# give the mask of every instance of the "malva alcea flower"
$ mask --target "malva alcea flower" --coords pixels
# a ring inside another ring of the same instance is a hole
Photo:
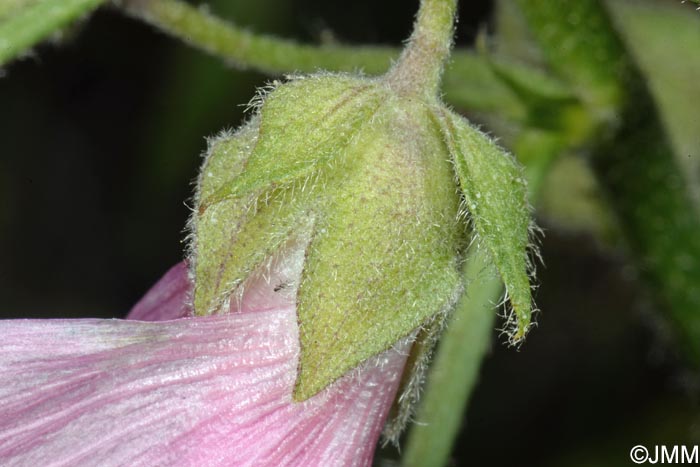
[[[461,274],[467,245],[486,249],[500,273],[514,311],[510,337],[516,342],[528,331],[531,305],[527,250],[530,221],[523,175],[515,160],[437,98],[442,65],[449,51],[455,0],[423,1],[411,43],[395,66],[382,78],[320,73],[276,85],[255,102],[256,113],[236,133],[226,133],[212,141],[199,177],[191,226],[189,264],[193,287],[191,298],[182,265],[177,268],[133,311],[132,318],[159,320],[193,314],[198,316],[156,323],[112,321],[22,321],[1,323],[0,370],[8,384],[0,385],[0,459],[3,465],[41,465],[51,462],[87,465],[196,465],[327,466],[367,465],[401,380],[410,399],[420,379],[401,374],[409,351],[417,368],[424,367],[424,354],[466,286]],[[399,424],[408,417],[404,409],[397,417]]]
[[[471,240],[488,251],[503,279],[515,313],[510,329],[513,341],[521,339],[529,327],[531,303],[527,252],[530,223],[524,175],[512,157],[438,100],[439,74],[451,43],[451,1],[424,2],[411,43],[393,69],[381,78],[325,73],[290,78],[287,83],[274,85],[254,101],[255,113],[236,133],[225,133],[212,141],[199,177],[191,234],[190,260],[194,282],[194,313],[208,316],[228,309],[230,297],[245,293],[244,280],[263,269],[271,256],[291,242],[302,246],[305,256],[296,298],[301,350],[300,364],[295,387],[295,400],[306,400],[370,357],[390,348],[395,342],[423,328],[425,336],[433,336],[464,290],[461,271],[465,251]],[[435,36],[429,25],[447,21],[449,34]]]
[[[243,300],[231,303],[231,314],[160,322],[106,320],[21,320],[0,322],[0,376],[0,466],[72,465],[93,466],[370,466],[374,448],[397,389],[409,343],[403,340],[304,403],[293,403],[292,394],[299,354],[295,309],[288,291],[274,290],[280,281],[289,281],[298,258],[276,259],[266,277],[249,280]],[[129,317],[148,320],[174,319],[189,314],[188,295],[191,289],[184,264],[173,268],[134,309]]]

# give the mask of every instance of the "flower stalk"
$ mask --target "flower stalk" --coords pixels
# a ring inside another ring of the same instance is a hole
[[[288,73],[311,73],[321,69],[339,72],[350,72],[359,70],[368,75],[377,75],[387,72],[393,59],[398,61],[400,54],[398,48],[374,46],[352,46],[335,43],[312,45],[270,35],[256,33],[179,0],[129,0],[120,3],[122,11],[174,38],[184,41],[194,48],[209,54],[237,68],[252,69],[270,75],[278,75]],[[445,70],[442,89],[446,100],[455,106],[481,112],[498,113],[520,122],[527,119],[530,104],[522,100],[493,70],[493,63],[496,57],[486,57],[473,51],[461,49],[452,51],[451,58],[452,66]],[[538,70],[520,63],[500,60],[499,67],[512,76],[522,77],[522,81],[527,83],[529,91],[536,96],[549,96],[551,87],[562,87],[561,83]]]
[[[454,26],[457,0],[423,0],[421,4],[409,43],[402,53],[396,65],[389,73],[387,78],[397,92],[407,94],[420,93],[430,97],[435,97],[439,91],[444,65],[448,58],[453,44]]]

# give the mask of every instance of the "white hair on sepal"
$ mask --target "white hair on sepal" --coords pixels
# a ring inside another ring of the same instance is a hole
[[[430,364],[439,339],[445,329],[458,301],[464,292],[464,285],[461,280],[442,308],[418,329],[414,331],[415,337],[404,371],[399,389],[399,395],[391,410],[391,414],[383,432],[383,446],[390,444],[398,446],[399,437],[409,423],[413,421],[413,416],[419,400]]]
[[[266,82],[263,86],[257,87],[254,95],[247,104],[239,104],[244,107],[244,113],[248,114],[249,113],[257,114],[262,107],[268,95],[270,94],[283,83],[281,80],[275,79],[274,80]]]

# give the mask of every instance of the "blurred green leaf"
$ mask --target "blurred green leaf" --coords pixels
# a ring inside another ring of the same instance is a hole
[[[669,136],[679,164],[683,169],[696,204],[700,205],[700,92],[698,81],[700,74],[700,16],[694,11],[677,4],[642,1],[609,1],[608,5],[625,42],[645,77],[650,90],[658,105],[661,117]]]
[[[23,9],[26,9],[35,4],[40,0],[3,0],[0,4],[0,21],[3,21],[11,16],[15,14]]]
[[[0,66],[20,55],[36,44],[97,7],[103,0],[47,0],[29,1],[11,0],[6,4],[0,5]]]
[[[581,158],[571,155],[563,155],[554,162],[551,168],[546,174],[543,181],[543,192],[537,205],[538,216],[542,216],[547,222],[561,229],[572,231],[583,231],[593,234],[596,239],[605,241],[616,240],[616,230],[613,215],[606,204],[597,180],[588,163]]]
[[[511,1],[505,0],[495,0],[494,22],[494,26],[496,33],[494,40],[494,45],[499,55],[538,66],[543,66],[545,62],[541,49],[537,45],[534,38],[522,13]]]
[[[624,48],[602,0],[532,0],[518,2],[553,69],[570,82],[576,91],[588,104],[591,113],[598,124],[597,141],[592,141],[592,166],[615,214],[633,260],[654,291],[658,303],[669,312],[683,348],[696,364],[700,364],[700,272],[700,211],[693,199],[688,181],[678,163],[643,75]]]
[[[574,91],[588,106],[590,111],[598,120],[606,122],[614,117],[616,109],[621,105],[624,94],[620,82],[625,79],[630,70],[627,62],[624,58],[624,49],[613,29],[600,1],[594,0],[569,0],[562,2],[550,0],[519,0],[517,3],[524,15],[551,68],[569,83]]]

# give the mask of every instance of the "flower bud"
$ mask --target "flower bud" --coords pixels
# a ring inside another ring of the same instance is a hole
[[[514,337],[519,338],[527,327],[530,309],[526,259],[529,214],[526,208],[525,189],[519,167],[486,138],[433,100],[394,85],[390,78],[373,79],[343,75],[322,74],[290,80],[261,97],[256,114],[233,135],[225,134],[211,142],[199,179],[196,210],[192,220],[191,266],[195,281],[193,302],[195,314],[205,315],[228,309],[227,297],[242,296],[248,277],[264,273],[272,256],[289,244],[303,245],[305,253],[301,276],[288,283],[275,284],[275,290],[295,291],[301,353],[294,396],[297,401],[307,399],[368,358],[387,349],[439,315],[449,312],[463,290],[459,269],[470,231],[464,220],[468,211],[480,244],[488,248],[503,277],[520,320]]]

